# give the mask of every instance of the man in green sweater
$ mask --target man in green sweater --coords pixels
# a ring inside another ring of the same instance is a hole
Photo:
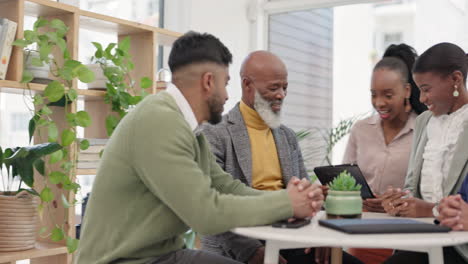
[[[173,75],[173,84],[166,91],[146,98],[122,120],[107,144],[88,205],[81,235],[81,242],[76,258],[76,264],[123,263],[133,264],[148,263],[189,263],[206,264],[238,262],[199,250],[184,249],[183,234],[190,228],[202,234],[214,234],[227,231],[235,227],[262,225],[290,217],[302,218],[314,215],[321,207],[323,200],[321,189],[316,185],[294,179],[285,190],[265,192],[251,189],[222,170],[217,163],[204,136],[198,130],[198,125],[205,121],[216,123],[220,121],[227,95],[226,86],[229,80],[228,67],[232,60],[231,52],[213,35],[190,32],[181,37],[174,43],[169,59],[169,65]]]

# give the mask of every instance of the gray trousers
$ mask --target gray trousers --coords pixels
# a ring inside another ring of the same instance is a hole
[[[211,253],[206,251],[200,250],[181,249],[161,256],[157,257],[147,264],[243,264],[240,262],[238,262],[229,258],[224,257],[220,255]]]

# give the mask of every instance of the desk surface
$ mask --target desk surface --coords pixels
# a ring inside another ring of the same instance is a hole
[[[395,248],[399,249],[421,247],[447,246],[468,243],[468,232],[430,233],[383,234],[347,234],[317,225],[317,219],[313,219],[313,223],[304,227],[296,229],[274,228],[270,226],[248,227],[236,228],[232,230],[235,233],[246,236],[264,240],[269,240],[281,242],[287,242],[291,244],[288,248],[292,248],[299,247],[303,245],[314,246],[349,247],[382,248]],[[394,218],[386,214],[373,213],[363,213],[362,218]],[[432,222],[433,218],[420,218],[415,220],[427,222]],[[318,215],[319,218],[324,217],[324,211]]]

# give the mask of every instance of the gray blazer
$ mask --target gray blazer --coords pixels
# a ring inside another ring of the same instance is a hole
[[[203,126],[202,130],[208,140],[211,144],[213,153],[216,157],[218,164],[235,179],[239,179],[247,185],[251,186],[252,182],[252,172],[251,155],[249,135],[239,108],[238,103],[222,120],[218,125],[211,125],[207,124]],[[282,172],[283,184],[286,186],[290,179],[294,176],[301,178],[308,178],[300,149],[294,131],[282,125],[278,128],[272,130],[278,154]],[[204,236],[201,238],[203,249],[209,251],[227,256],[241,262],[247,262],[258,247],[262,247],[262,243],[258,240],[244,237],[229,232],[211,236]]]
[[[414,135],[412,147],[405,184],[405,188],[410,190],[414,197],[421,198],[420,185],[421,173],[423,162],[423,153],[428,140],[426,127],[429,121],[432,116],[432,112],[426,111],[417,118],[414,131]],[[459,137],[451,165],[449,170],[449,174],[446,181],[442,182],[442,188],[444,196],[457,194],[461,187],[465,177],[468,173],[468,122],[464,124],[464,128]],[[468,244],[454,247],[468,262]]]

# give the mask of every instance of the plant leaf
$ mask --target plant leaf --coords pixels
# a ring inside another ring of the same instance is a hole
[[[40,116],[36,114],[30,119],[28,127],[29,139],[29,143],[31,143],[36,127],[37,121],[39,120]]]
[[[70,89],[67,94],[69,100],[72,101],[76,100],[78,98],[78,94],[76,90],[74,89]]]
[[[52,46],[48,44],[44,43],[39,45],[39,51],[40,59],[44,61],[47,61],[49,59],[49,55],[50,55],[52,50]]]
[[[68,28],[62,20],[58,19],[54,19],[50,22],[50,26],[55,29],[57,30],[57,34],[61,35],[59,36],[63,36],[67,33],[68,29]]]
[[[41,191],[40,196],[41,200],[44,202],[50,202],[54,199],[54,195],[50,188],[48,187],[46,187]]]
[[[93,72],[86,67],[84,66],[78,69],[77,74],[80,81],[84,83],[88,83],[92,82],[95,78],[94,72]]]
[[[90,142],[89,144],[89,140],[85,139],[84,139],[80,141],[80,148],[81,150],[85,150],[89,148]]]
[[[43,65],[42,59],[41,61],[40,58],[36,57],[33,57],[31,60],[31,65],[38,67],[42,67]]]
[[[48,141],[51,142],[56,142],[58,138],[58,131],[57,127],[55,123],[50,123],[48,127]]]
[[[36,94],[35,96],[34,94],[33,101],[34,105],[40,105],[44,103],[43,98],[40,94]]]
[[[56,227],[52,230],[51,239],[52,241],[57,242],[63,240],[65,238],[64,233],[64,231],[60,228]]]
[[[34,78],[33,74],[29,71],[27,70],[23,70],[23,73],[22,78],[20,82],[23,83],[27,83],[31,82]]]
[[[62,150],[59,150],[55,152],[50,155],[49,163],[52,164],[56,163],[57,162],[62,160],[64,156]]]
[[[33,164],[35,168],[40,174],[44,176],[45,172],[45,162],[41,159],[37,159]]]
[[[23,39],[17,39],[12,42],[13,47],[14,46],[17,46],[23,48],[24,48],[29,45],[31,44],[31,42]]]
[[[107,135],[110,136],[111,136],[114,130],[119,122],[119,121],[116,116],[110,115],[106,118],[105,124],[106,122],[106,127]]]
[[[50,83],[47,86],[44,92],[44,96],[45,96],[52,102],[56,102],[62,98],[64,96],[65,90],[64,86],[59,82],[55,80]]]
[[[50,22],[45,19],[41,17],[39,17],[34,24],[34,30],[36,30],[41,27],[47,26],[49,23]]]
[[[66,239],[66,245],[69,253],[71,253],[75,252],[78,247],[79,243],[79,240],[74,238],[68,237]]]
[[[142,79],[141,77],[141,88],[146,89],[152,87],[153,82],[152,81],[151,79],[147,77],[143,77]]]
[[[78,126],[84,127],[88,127],[91,123],[91,118],[87,111],[78,111],[76,114],[76,122]]]
[[[65,177],[68,177],[65,174],[59,171],[54,171],[49,174],[49,179],[52,184],[58,184],[63,182]]]
[[[123,40],[119,42],[118,47],[120,49],[125,52],[128,52],[130,48],[130,37],[128,36],[123,39]]]
[[[71,206],[67,199],[64,195],[63,193],[61,196],[62,203],[65,209],[66,207],[67,209],[71,207]]]
[[[68,129],[64,130],[63,131],[61,137],[62,145],[64,146],[68,146],[72,144],[76,138],[76,133]]]

